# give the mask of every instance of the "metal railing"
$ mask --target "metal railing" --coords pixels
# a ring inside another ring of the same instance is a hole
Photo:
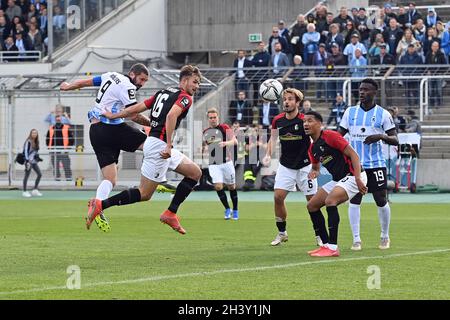
[[[42,58],[42,52],[40,51],[34,50],[30,50],[25,52],[11,51],[5,52],[7,51],[0,51],[0,63],[24,62],[41,62]]]

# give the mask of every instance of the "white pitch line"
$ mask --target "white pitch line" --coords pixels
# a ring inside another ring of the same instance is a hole
[[[261,271],[273,269],[289,268],[308,265],[319,264],[327,264],[339,262],[344,262],[377,259],[384,259],[400,257],[438,253],[449,252],[450,248],[446,249],[440,249],[427,251],[423,251],[377,256],[370,256],[349,258],[343,259],[339,258],[335,258],[324,260],[311,261],[278,265],[265,266],[245,268],[235,269],[224,269],[212,271],[198,272],[180,274],[156,276],[129,280],[113,281],[83,284],[81,288],[92,287],[114,285],[138,283],[155,281],[168,280],[172,279],[214,275],[239,272],[248,272]],[[0,295],[11,295],[15,294],[39,292],[58,290],[68,290],[66,286],[57,286],[53,287],[48,287],[14,291],[6,292],[0,292]]]

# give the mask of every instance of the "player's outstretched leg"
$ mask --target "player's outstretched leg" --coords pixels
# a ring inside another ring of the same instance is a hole
[[[181,234],[185,234],[186,232],[184,228],[180,225],[177,213],[179,206],[184,202],[200,179],[202,174],[201,169],[193,162],[189,158],[184,157],[180,164],[176,167],[175,171],[185,176],[185,177],[178,185],[176,191],[168,208],[160,216],[160,221],[163,223],[169,225],[173,229]]]

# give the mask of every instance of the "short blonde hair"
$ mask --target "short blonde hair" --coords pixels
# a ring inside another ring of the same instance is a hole
[[[219,113],[217,109],[215,108],[211,108],[207,110],[207,115],[208,115],[212,113],[217,113],[215,114],[219,115]]]
[[[285,94],[288,93],[292,94],[296,97],[296,101],[299,102],[303,101],[304,96],[302,92],[300,90],[293,88],[286,88],[282,93],[283,98]]]

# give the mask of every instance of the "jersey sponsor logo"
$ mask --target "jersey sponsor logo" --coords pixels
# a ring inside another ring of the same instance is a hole
[[[136,98],[136,90],[134,89],[129,89],[128,91],[129,99],[131,100],[135,100]]]
[[[329,155],[324,157],[321,156],[319,159],[319,160],[322,164],[323,165],[327,164],[328,163],[333,160],[333,156]]]
[[[184,106],[182,107],[187,108],[189,104],[189,99],[186,97],[185,97],[179,102]]]
[[[290,133],[288,133],[279,137],[280,141],[291,141],[302,140],[303,138],[302,136],[298,135],[294,135]]]

